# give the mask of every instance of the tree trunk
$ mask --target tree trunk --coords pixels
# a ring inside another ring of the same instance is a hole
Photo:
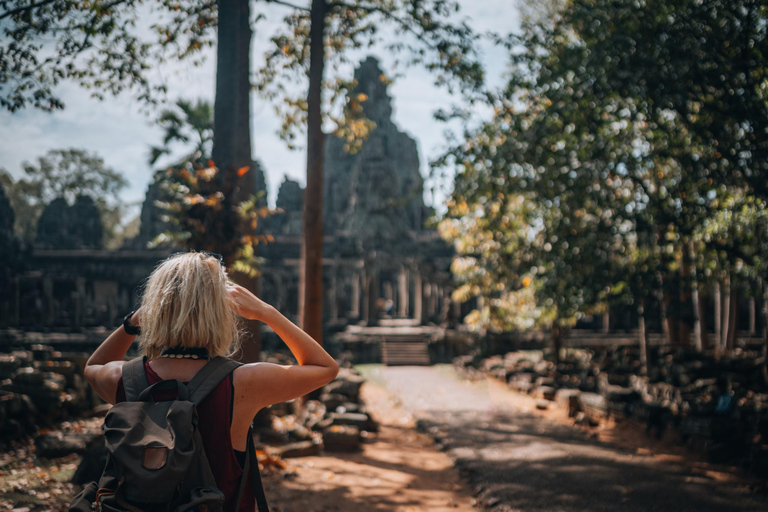
[[[720,283],[716,282],[713,287],[714,289],[714,316],[715,328],[713,348],[715,355],[719,355],[722,326],[722,292]]]
[[[730,299],[729,322],[729,328],[726,340],[726,351],[732,351],[736,346],[736,339],[738,330],[739,310],[740,301],[739,299],[738,288],[731,287]]]
[[[763,278],[758,278],[758,291],[761,302],[761,310],[763,321],[762,331],[763,341],[763,349],[762,353],[763,359],[763,367],[762,371],[764,384],[768,386],[768,287],[766,287]]]
[[[323,198],[323,142],[321,101],[324,64],[324,36],[326,9],[326,0],[313,0],[311,8],[309,89],[308,96],[307,183],[304,194],[303,221],[303,240],[301,253],[300,292],[299,316],[302,328],[318,342],[322,344],[322,320],[323,306],[322,275],[323,229],[322,220]]]
[[[648,375],[649,373],[647,350],[647,338],[645,322],[645,305],[644,307],[645,300],[643,299],[638,309],[638,329],[641,369],[641,375]]]
[[[251,35],[249,2],[245,0],[218,0],[218,27],[217,62],[212,159],[219,170],[217,184],[225,195],[223,208],[230,209],[255,193],[255,182],[252,171],[239,176],[238,170],[252,165],[250,121],[250,51]],[[260,334],[258,322],[249,322],[246,327],[241,358],[247,362],[258,360],[260,352]],[[237,273],[235,280],[255,293],[258,293],[258,281]],[[235,255],[229,248],[220,250],[228,266],[234,261]],[[233,233],[227,236],[238,237],[245,233]]]
[[[694,325],[694,346],[699,353],[703,350],[703,341],[699,299],[699,291],[697,269],[695,262],[696,257],[693,244],[691,241],[689,248],[689,256],[691,263],[691,295]]]
[[[659,305],[659,309],[660,321],[664,337],[667,341],[668,344],[671,343],[671,336],[667,319],[666,312],[666,302],[664,296],[663,288],[659,288],[656,293],[657,299]]]
[[[722,316],[721,327],[721,332],[719,350],[719,354],[724,354],[727,347],[727,342],[730,329],[730,309],[731,289],[729,280],[727,280],[724,286],[724,289],[722,303],[722,308],[719,314]]]
[[[711,347],[711,341],[708,332],[706,323],[701,320],[707,318],[707,313],[705,310],[705,301],[699,293],[698,295],[699,299],[698,310],[698,316],[700,323],[702,347],[705,350]],[[697,287],[700,291],[701,284],[698,282]]]
[[[558,365],[560,361],[560,354],[562,347],[562,329],[557,323],[553,323],[551,330],[551,335],[553,350],[553,358],[555,365]]]
[[[676,314],[666,314],[671,310],[670,307],[675,300],[678,300],[673,293],[665,290],[663,293],[663,300],[662,304],[666,321],[666,331],[668,343],[672,346],[678,346],[680,341],[678,336],[679,332],[678,319]]]

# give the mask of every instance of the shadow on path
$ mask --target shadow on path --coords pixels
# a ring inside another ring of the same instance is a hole
[[[459,381],[434,368],[400,367],[380,370],[389,388],[451,456],[489,509],[496,511],[548,512],[659,511],[681,512],[768,511],[768,501],[736,485],[698,474],[690,467],[661,461],[651,456],[633,454],[619,448],[592,440],[582,431],[515,409],[508,403],[500,403],[490,395],[485,383],[471,383]]]

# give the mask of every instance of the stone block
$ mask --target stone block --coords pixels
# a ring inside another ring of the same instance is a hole
[[[535,398],[544,399],[550,401],[554,401],[555,399],[556,390],[554,387],[544,386],[540,386],[536,388],[534,394]]]
[[[81,454],[85,453],[92,441],[97,437],[97,435],[67,434],[57,433],[39,434],[34,440],[36,456],[43,458],[57,458],[69,455],[74,453]]]
[[[337,379],[326,385],[324,391],[328,394],[336,394],[343,395],[347,399],[344,401],[350,401],[355,402],[359,401],[359,392],[362,385],[365,381],[365,379],[355,375],[353,375],[343,379]]]
[[[325,406],[327,410],[332,411],[336,409],[339,406],[348,401],[347,397],[341,394],[331,393],[325,393],[320,396],[320,400]]]
[[[279,456],[282,458],[316,456],[320,454],[323,447],[321,443],[310,440],[305,440],[299,442],[293,443],[278,447],[274,447],[269,450],[270,454]]]
[[[360,431],[357,427],[350,425],[333,425],[323,431],[323,444],[326,451],[338,451],[349,452],[358,451],[361,446],[361,438]]]

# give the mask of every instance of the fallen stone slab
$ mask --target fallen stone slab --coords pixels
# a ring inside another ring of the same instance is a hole
[[[567,409],[569,417],[573,418],[580,409],[579,402],[579,396],[581,392],[577,389],[560,389],[556,392],[555,401],[560,407]]]
[[[338,413],[353,413],[360,412],[362,408],[359,404],[351,402],[346,402],[336,407],[335,412]]]
[[[85,453],[90,445],[98,435],[94,434],[90,435],[84,434],[63,434],[59,432],[38,435],[34,440],[36,456],[51,459],[66,456],[74,453],[81,454]]]
[[[534,396],[535,398],[544,399],[550,401],[554,401],[555,399],[556,390],[554,387],[544,386],[540,386],[535,389]]]
[[[338,451],[349,452],[358,451],[361,446],[361,438],[360,431],[357,427],[350,425],[333,425],[323,431],[323,444],[326,451]]]
[[[327,416],[332,419],[334,425],[352,425],[357,427],[361,430],[364,430],[366,425],[368,424],[369,418],[367,415],[358,413],[332,413]]]
[[[283,458],[301,457],[314,456],[318,455],[322,452],[323,446],[321,442],[312,440],[307,440],[276,447],[271,447],[269,451],[271,455],[277,455]]]
[[[326,409],[331,411],[336,409],[336,408],[344,403],[350,401],[347,397],[341,394],[335,393],[325,393],[320,396],[320,401],[325,405]]]
[[[337,379],[325,386],[325,393],[330,394],[337,394],[345,396],[347,401],[358,402],[360,389],[365,380],[362,376],[351,375],[343,379]]]
[[[579,406],[581,411],[585,412],[586,415],[591,418],[605,418],[608,414],[608,402],[602,395],[595,393],[588,393],[587,392],[579,394]]]

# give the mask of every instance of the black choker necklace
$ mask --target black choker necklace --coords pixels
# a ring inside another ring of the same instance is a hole
[[[172,348],[165,348],[161,353],[160,357],[187,359],[209,359],[209,353],[205,348],[199,347],[174,347]]]

